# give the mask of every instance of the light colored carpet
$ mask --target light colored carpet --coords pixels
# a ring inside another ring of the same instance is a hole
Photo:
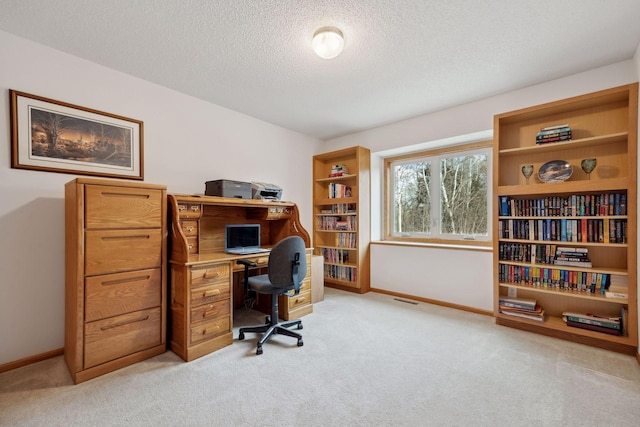
[[[437,426],[635,426],[640,418],[640,370],[636,358],[494,325],[494,318],[422,303],[414,306],[377,293],[358,295],[327,288],[324,301],[315,305],[313,313],[303,318],[304,347],[296,347],[296,340],[280,335],[264,346],[264,354],[256,357],[254,336],[187,364],[171,352],[74,386],[61,356],[0,374],[0,425],[7,426]],[[260,323],[264,315],[244,310],[236,313],[234,327]]]

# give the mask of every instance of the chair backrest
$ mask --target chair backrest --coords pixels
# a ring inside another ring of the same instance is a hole
[[[302,282],[306,275],[307,269],[306,252],[304,240],[298,236],[289,236],[276,243],[270,252],[268,266],[268,274],[269,280],[274,287],[279,287],[286,288],[294,285],[294,279],[292,273],[292,263],[295,259],[297,253],[299,264],[297,267],[298,276],[297,274],[298,283]]]

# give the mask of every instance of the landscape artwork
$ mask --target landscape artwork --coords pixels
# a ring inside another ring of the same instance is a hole
[[[79,174],[142,179],[142,122],[102,112],[30,95],[12,91],[12,130],[13,144],[12,167]]]

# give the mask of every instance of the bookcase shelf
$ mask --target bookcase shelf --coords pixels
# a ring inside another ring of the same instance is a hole
[[[494,315],[498,324],[565,339],[629,354],[636,354],[638,342],[637,277],[637,161],[638,83],[606,90],[501,114],[494,116],[493,184],[494,204],[493,230],[494,260]],[[623,317],[625,333],[621,336],[569,326],[562,320],[563,312],[588,313]],[[505,296],[534,300],[544,311],[544,322],[504,314],[501,310],[499,300]],[[617,200],[609,212],[618,212],[618,196],[625,201],[623,209],[614,215],[596,215],[607,212],[607,208],[580,216],[568,199],[582,198]],[[541,166],[554,160],[561,160],[572,165],[570,177],[563,182],[545,183],[536,175]],[[536,144],[536,135],[544,128],[563,124],[572,129],[569,141]],[[589,264],[559,265],[552,263],[557,247],[577,248],[574,256],[587,252]],[[596,278],[609,285],[614,278],[615,288],[623,287],[627,298],[610,298],[605,295],[605,286],[600,290],[585,283]],[[545,203],[550,200],[558,200],[563,205],[550,215],[534,215],[550,212],[535,203]],[[581,168],[581,161],[588,158],[597,158],[597,168],[588,176]],[[523,165],[533,165],[535,171],[528,183],[521,171]],[[503,206],[506,199],[513,206],[525,207],[507,213]],[[571,238],[560,237],[560,228],[569,230],[573,226]],[[556,234],[552,239],[546,233],[550,224]],[[538,276],[542,270],[545,274],[544,281]],[[581,237],[576,238],[576,225]],[[586,223],[594,229],[584,228]]]
[[[314,253],[324,257],[324,282],[326,286],[362,293],[369,291],[369,243],[370,237],[369,230],[370,204],[369,200],[370,176],[370,151],[362,147],[352,147],[345,149],[317,155],[313,157],[313,204],[314,226],[313,238]],[[336,169],[336,165],[342,165],[346,170],[341,176],[330,176]],[[350,197],[329,197],[334,194]]]

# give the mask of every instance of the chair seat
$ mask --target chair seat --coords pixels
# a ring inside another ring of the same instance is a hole
[[[282,294],[289,291],[293,289],[293,286],[287,287],[276,287],[270,282],[268,274],[261,275],[249,277],[248,284],[250,289],[258,293],[263,294]]]

